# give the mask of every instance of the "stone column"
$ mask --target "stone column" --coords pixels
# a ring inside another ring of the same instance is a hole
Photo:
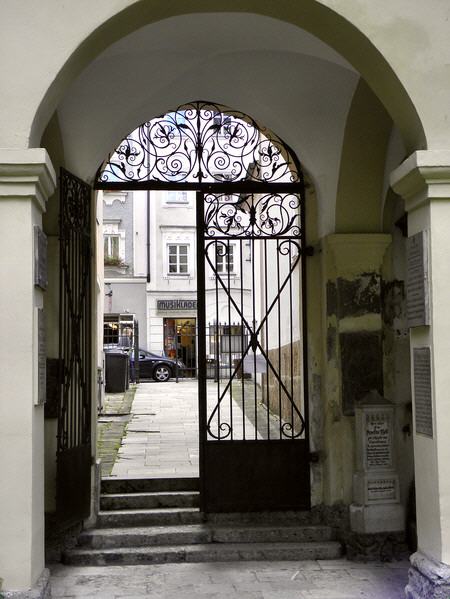
[[[35,267],[34,226],[41,227],[46,200],[55,189],[56,177],[48,155],[43,148],[18,150],[0,149],[0,309],[1,319],[0,372],[0,469],[2,480],[0,495],[0,575],[3,579],[0,593],[7,591],[6,597],[14,596],[16,590],[24,598],[28,589],[39,588],[39,594],[34,596],[44,596],[49,588],[44,569],[44,406],[40,404],[38,350],[39,338],[38,327],[38,310],[43,304],[43,291],[35,283]]]
[[[411,326],[410,330],[413,400],[415,473],[418,539],[418,552],[412,555],[407,592],[408,599],[448,598],[450,594],[450,434],[450,167],[450,151],[418,151],[412,155],[391,174],[391,184],[394,190],[404,198],[408,215],[408,233],[411,252],[408,262],[408,316]]]
[[[322,241],[322,266],[325,286],[326,304],[325,326],[326,334],[326,360],[325,393],[327,403],[325,410],[325,432],[326,458],[324,463],[325,477],[325,500],[329,505],[338,502],[351,503],[354,456],[354,413],[355,403],[362,399],[370,390],[375,389],[383,394],[381,291],[381,269],[385,252],[391,241],[390,235],[374,234],[332,234]]]

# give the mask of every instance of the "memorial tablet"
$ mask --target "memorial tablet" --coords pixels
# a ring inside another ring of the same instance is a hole
[[[397,489],[396,478],[394,475],[393,477],[389,477],[377,479],[369,479],[367,483],[367,499],[369,502],[374,501],[382,501],[397,500]]]
[[[366,465],[367,469],[388,468],[392,467],[391,435],[390,432],[391,427],[388,414],[384,412],[379,413],[370,413],[366,414]]]
[[[432,404],[431,385],[431,356],[429,347],[413,348],[414,389],[415,409],[415,425],[416,433],[425,435],[432,438],[433,434]]]
[[[407,312],[408,326],[411,327],[429,325],[429,304],[428,261],[428,237],[426,231],[422,231],[407,239]]]
[[[41,404],[45,403],[46,395],[46,344],[45,315],[43,309],[38,309],[37,313],[38,319],[38,393],[37,404]]]
[[[36,225],[34,228],[34,249],[35,257],[34,280],[34,284],[44,290],[46,290],[48,285],[47,247],[47,237],[40,227]]]

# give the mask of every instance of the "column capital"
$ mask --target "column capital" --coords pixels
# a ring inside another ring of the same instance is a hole
[[[44,212],[47,199],[54,193],[57,181],[56,174],[47,151],[43,148],[17,149],[8,149],[0,148],[0,202],[2,198],[34,199],[40,208]]]
[[[333,256],[336,269],[336,274],[339,276],[347,275],[351,278],[364,272],[380,272],[384,255],[391,242],[391,235],[379,233],[366,233],[358,234],[354,233],[348,234],[344,233],[342,234],[330,234],[324,238],[324,242],[331,252]]]
[[[413,153],[390,174],[390,185],[405,201],[406,210],[411,211],[431,200],[450,200],[450,150],[421,150]]]

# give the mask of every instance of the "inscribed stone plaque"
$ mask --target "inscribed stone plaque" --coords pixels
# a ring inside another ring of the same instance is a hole
[[[44,310],[39,308],[37,312],[38,320],[38,393],[37,404],[41,404],[45,403],[46,395],[46,341],[45,318]]]
[[[422,231],[407,239],[407,312],[408,326],[411,327],[429,325],[429,294],[428,290],[429,286],[428,277],[428,237],[426,231]]]
[[[369,479],[367,482],[367,501],[376,501],[397,500],[397,486],[395,477],[385,477],[387,478],[373,479]]]
[[[35,225],[34,228],[34,249],[35,257],[34,280],[34,284],[44,290],[46,290],[48,285],[47,247],[47,237],[39,226]]]
[[[367,469],[388,468],[392,468],[391,433],[391,425],[389,416],[385,413],[370,412],[366,414],[366,465]]]
[[[414,387],[415,411],[415,424],[416,432],[433,438],[432,402],[431,385],[431,356],[429,347],[413,348]]]

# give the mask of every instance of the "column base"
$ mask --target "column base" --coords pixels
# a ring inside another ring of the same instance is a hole
[[[450,566],[442,563],[431,560],[419,551],[410,556],[411,566],[409,570],[409,581],[405,591],[406,599],[448,599],[450,596]]]
[[[51,599],[50,573],[48,569],[44,569],[40,577],[34,586],[34,587],[26,591],[14,591],[0,590],[0,597],[3,599]]]

